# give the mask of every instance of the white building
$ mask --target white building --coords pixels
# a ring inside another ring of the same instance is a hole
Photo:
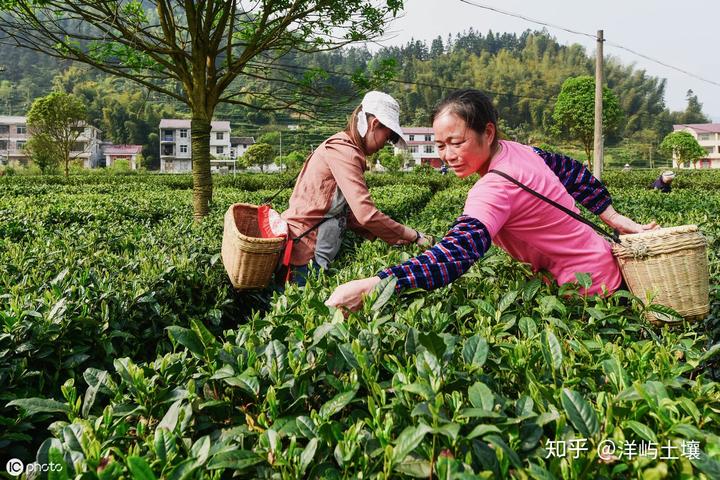
[[[255,141],[253,137],[230,137],[231,151],[230,155],[232,159],[237,159],[243,156],[244,154],[251,145],[255,144]]]
[[[175,119],[161,119],[159,128],[160,132],[160,172],[190,172],[192,168],[191,143],[191,120]],[[216,170],[222,165],[231,160],[230,125],[229,121],[211,121],[210,142],[211,170]]]
[[[105,166],[109,168],[118,160],[127,160],[131,170],[135,170],[139,167],[138,162],[138,158],[141,154],[142,150],[142,145],[124,145],[102,144],[102,152],[105,159]]]
[[[0,164],[4,164],[27,165],[28,159],[23,149],[29,138],[27,130],[27,121],[25,116],[0,116]]]
[[[414,165],[429,165],[435,168],[440,168],[442,163],[434,141],[435,140],[433,131],[431,127],[401,127],[403,132],[403,136],[408,146],[408,152],[412,155]],[[395,147],[395,153],[397,154],[403,151]]]
[[[720,168],[720,123],[713,123],[711,124],[687,124],[673,125],[674,131],[682,131],[687,132],[693,135],[700,145],[708,153],[705,157],[697,161],[694,165],[688,162],[684,165],[678,165],[674,158],[673,163],[675,168]]]
[[[29,130],[27,124],[27,116],[0,116],[0,163],[27,166],[30,160],[24,148],[32,134]],[[91,168],[97,166],[102,155],[100,147],[100,129],[82,122],[76,128],[81,131],[70,153],[71,159],[82,162],[84,168]]]

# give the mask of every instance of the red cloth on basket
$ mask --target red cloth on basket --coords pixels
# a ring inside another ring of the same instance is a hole
[[[277,238],[284,237],[286,240],[285,247],[282,258],[281,264],[285,270],[284,282],[289,281],[291,269],[290,268],[290,258],[291,260],[293,242],[288,240],[288,227],[286,222],[281,218],[279,214],[268,205],[261,205],[258,209],[258,222],[261,238]]]

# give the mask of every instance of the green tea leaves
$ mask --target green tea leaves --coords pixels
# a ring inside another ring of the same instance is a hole
[[[599,429],[599,425],[596,413],[588,402],[579,393],[567,388],[563,388],[561,395],[561,402],[565,410],[566,414],[576,431],[586,437],[591,437],[598,433]]]
[[[467,339],[463,347],[462,354],[464,362],[471,366],[478,367],[482,367],[485,363],[488,354],[489,348],[487,341],[482,337],[478,335],[475,335]]]

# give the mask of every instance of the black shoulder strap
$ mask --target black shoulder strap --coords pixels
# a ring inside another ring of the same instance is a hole
[[[489,173],[493,173],[501,176],[529,193],[536,197],[557,208],[573,218],[593,228],[595,231],[617,243],[620,243],[617,230],[610,234],[600,227],[584,218],[580,215],[565,207],[539,193],[523,184],[504,172],[492,169],[487,172]]]

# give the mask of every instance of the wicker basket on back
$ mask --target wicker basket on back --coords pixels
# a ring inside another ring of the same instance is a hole
[[[648,295],[653,296],[653,302],[674,309],[687,321],[695,321],[704,318],[709,312],[709,299],[707,241],[700,233],[694,224],[676,227],[664,228],[637,234],[620,235],[621,243],[613,245],[613,253],[618,260],[623,276],[630,290],[637,296],[644,300]],[[679,321],[668,321],[649,312],[648,319],[656,325],[678,323]]]
[[[260,228],[258,224],[258,207],[250,204],[238,203],[230,206],[225,215],[223,237],[221,254],[223,263],[233,286],[238,289],[244,290],[251,289],[259,289],[267,287],[278,264],[285,242],[285,238],[260,238]]]

